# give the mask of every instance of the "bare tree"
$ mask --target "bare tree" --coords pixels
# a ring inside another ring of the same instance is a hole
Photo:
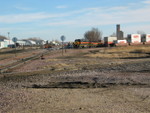
[[[31,37],[33,38],[28,38],[28,40],[36,41],[41,40],[43,40],[41,38],[37,37]]]
[[[141,34],[142,35],[147,34],[143,31],[139,30],[138,32],[137,30],[137,34]]]
[[[0,35],[0,39],[7,39],[7,37]]]
[[[98,28],[93,28],[89,31],[85,32],[84,36],[85,40],[87,40],[91,42],[94,41],[98,41],[102,39],[102,31],[99,31]]]
[[[55,42],[59,44],[61,44],[61,42],[60,41],[56,39]]]
[[[116,37],[116,33],[115,32],[110,35],[112,37]]]

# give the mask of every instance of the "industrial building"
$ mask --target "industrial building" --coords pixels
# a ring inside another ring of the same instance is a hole
[[[116,27],[116,32],[117,40],[123,40],[124,39],[124,35],[123,31],[120,30],[120,24],[117,24]]]

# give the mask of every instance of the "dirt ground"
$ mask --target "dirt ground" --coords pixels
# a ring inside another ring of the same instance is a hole
[[[61,51],[56,53],[54,52],[48,56],[44,56],[44,60],[39,59],[13,70],[12,73],[8,73],[0,74],[0,112],[3,113],[150,113],[150,64],[149,51],[143,49],[139,51],[139,49],[132,50],[126,53],[126,50],[122,49],[124,53],[120,53],[119,50],[109,50],[103,49],[97,49],[73,50],[68,50],[65,56],[61,56]]]
[[[0,93],[1,97],[2,98],[0,102],[1,108],[1,113],[149,113],[150,111],[149,104],[150,106],[150,88],[130,87],[123,87],[118,86],[118,87],[103,88],[87,89],[10,89],[12,90],[3,89],[3,93]]]

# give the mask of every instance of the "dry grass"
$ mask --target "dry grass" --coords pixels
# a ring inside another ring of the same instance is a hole
[[[119,52],[126,51],[126,52],[138,50],[145,52],[150,52],[150,46],[149,45],[147,46],[131,46],[123,47],[119,47],[108,49],[107,48],[107,52]]]
[[[90,51],[90,53],[84,56],[86,56],[96,58],[132,58],[136,57],[134,58],[143,57],[149,57],[150,55],[149,56],[150,52],[150,46],[129,46],[127,47],[121,47],[111,48],[107,48],[97,51],[98,50],[94,51]]]
[[[50,70],[46,72],[52,71],[65,70],[81,70],[94,68],[98,66],[103,67],[109,65],[109,66],[114,65],[112,66],[116,65],[133,61],[139,61],[140,58],[143,58],[144,61],[145,59],[144,58],[149,58],[150,56],[150,46],[130,46],[126,47],[122,47],[106,48],[99,48],[81,49],[73,49],[67,50],[67,52],[62,56],[61,52],[60,50],[56,51],[51,51],[50,54],[44,56],[45,59],[43,60],[38,59],[21,67],[18,69],[13,70],[13,71],[18,72],[32,72],[37,71],[42,72],[48,70]]]

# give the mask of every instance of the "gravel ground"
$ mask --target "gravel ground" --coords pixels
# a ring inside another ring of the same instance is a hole
[[[116,87],[106,88],[84,89],[14,89],[0,88],[1,92],[0,93],[1,97],[0,100],[0,112],[3,113],[149,113],[150,111],[150,88],[128,87],[123,87],[120,86]]]
[[[53,74],[25,76],[24,77],[16,76],[15,78],[11,76],[7,77],[1,78],[0,87],[0,112],[3,113],[63,113],[150,113],[150,81],[149,66],[150,62],[146,62],[144,63],[126,64],[115,67],[109,67],[100,69],[90,70],[71,71],[67,72],[61,72]],[[83,83],[105,83],[98,88],[94,86],[92,87],[84,87]],[[72,87],[74,86],[69,84],[73,82],[73,83],[78,83],[74,85],[77,87]],[[58,88],[49,88],[55,85]],[[58,85],[61,83],[66,83],[64,84]]]

